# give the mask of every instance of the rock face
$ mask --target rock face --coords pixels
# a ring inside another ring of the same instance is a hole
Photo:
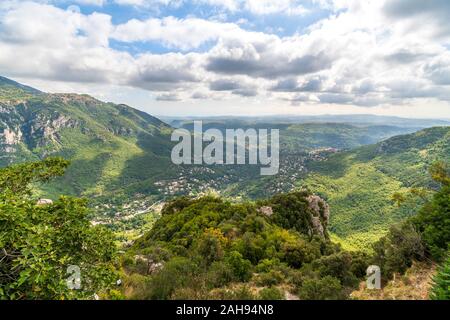
[[[164,267],[164,263],[162,262],[156,262],[152,259],[148,257],[141,255],[135,255],[135,257],[134,257],[136,262],[144,263],[146,266],[146,274],[149,275],[159,272]]]
[[[263,214],[268,217],[272,216],[273,215],[273,211],[272,207],[268,206],[264,206],[260,208],[259,207],[259,212]]]
[[[39,199],[36,204],[39,206],[42,206],[49,205],[53,204],[53,201],[50,199]]]
[[[10,128],[6,128],[1,135],[3,137],[4,141],[4,143],[10,145],[14,145],[20,142],[22,137],[22,133],[20,129],[21,128],[16,129],[17,133],[11,129]]]
[[[19,150],[21,144],[25,149],[32,150],[44,147],[47,149],[45,154],[41,154],[38,156],[44,156],[49,152],[57,150],[60,143],[60,131],[66,128],[74,128],[80,125],[80,121],[73,119],[69,116],[63,114],[56,111],[48,112],[35,112],[36,106],[30,106],[25,103],[14,105],[0,101],[0,151],[8,153],[13,153]]]
[[[257,210],[260,214],[265,216],[280,226],[286,229],[293,229],[305,235],[311,236],[316,235],[323,237],[328,237],[327,228],[329,222],[330,214],[329,206],[324,199],[305,190],[291,192],[287,194],[278,194],[265,203],[265,206],[261,206]]]
[[[311,219],[313,231],[315,233],[323,236],[329,221],[330,214],[329,205],[320,197],[315,195],[311,195],[306,198],[309,204],[309,208],[312,211],[313,215]]]

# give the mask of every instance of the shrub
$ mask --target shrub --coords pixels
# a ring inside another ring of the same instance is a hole
[[[323,257],[313,262],[313,268],[319,272],[321,276],[331,276],[340,280],[341,283],[345,286],[352,286],[358,283],[358,279],[353,275],[351,271],[352,263],[352,257],[350,253],[344,252],[340,252],[338,253]]]
[[[403,274],[412,264],[414,260],[421,261],[425,258],[425,252],[421,237],[412,224],[407,222],[390,228],[388,235],[379,240],[373,247],[375,252],[375,263],[380,266],[382,273],[389,278],[395,273],[399,273]]]
[[[233,280],[235,276],[233,272],[229,265],[222,262],[214,262],[210,267],[206,276],[208,285],[213,288],[220,287],[224,286],[228,284]]]
[[[276,270],[272,270],[266,273],[262,273],[257,276],[255,280],[257,284],[257,285],[264,286],[273,286],[282,283],[285,277],[283,273],[280,271]]]
[[[236,251],[232,251],[225,259],[225,262],[231,269],[235,278],[236,279],[240,281],[246,282],[247,281],[251,278],[252,273],[251,272],[252,265],[250,261],[243,258],[243,257],[240,253]]]
[[[325,277],[320,279],[311,278],[304,280],[302,285],[299,289],[298,293],[300,298],[304,300],[337,300],[345,298],[342,291],[342,287],[338,279],[330,276]]]
[[[450,256],[443,264],[438,271],[438,272],[433,279],[433,286],[431,290],[430,298],[433,300],[450,300]]]
[[[85,299],[92,298],[94,294],[105,292],[114,285],[117,277],[114,265],[116,250],[112,233],[101,226],[92,226],[89,219],[89,213],[86,200],[62,196],[57,201],[44,205],[36,205],[36,201],[30,197],[31,184],[45,182],[54,177],[62,175],[69,163],[61,158],[48,158],[40,162],[22,164],[0,169],[0,249],[0,299]],[[79,266],[81,274],[81,290],[70,290],[66,281],[69,275],[65,273],[69,266]]]
[[[258,296],[260,300],[284,300],[284,295],[282,291],[275,287],[270,287],[268,288],[264,288],[260,291]]]
[[[199,269],[197,265],[193,261],[186,258],[178,257],[173,258],[164,265],[164,268],[151,278],[151,290],[149,295],[151,299],[162,300],[168,299],[175,290],[175,289],[195,283],[195,279],[196,273]]]

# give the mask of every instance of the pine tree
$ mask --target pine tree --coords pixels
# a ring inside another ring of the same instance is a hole
[[[433,286],[431,291],[430,298],[434,300],[450,300],[450,256],[443,264],[440,269],[436,275],[433,279]]]

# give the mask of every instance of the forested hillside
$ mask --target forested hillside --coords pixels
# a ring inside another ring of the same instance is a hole
[[[429,167],[436,161],[450,161],[450,127],[436,127],[427,129],[408,135],[397,136],[377,144],[366,146],[350,151],[332,155],[325,161],[308,163],[309,174],[305,179],[300,181],[299,185],[307,186],[313,191],[323,196],[334,210],[330,224],[330,231],[334,234],[345,240],[344,243],[363,248],[386,232],[390,225],[414,214],[417,207],[424,201],[419,196],[398,207],[393,198],[395,193],[406,194],[413,188],[420,193],[420,188],[429,188],[433,189],[437,187],[428,174]],[[426,197],[426,193],[421,196]]]
[[[345,252],[329,240],[327,228],[330,213],[328,206],[322,199],[304,191],[277,196],[257,203],[232,204],[219,198],[209,197],[197,199],[180,198],[167,204],[152,230],[136,241],[127,251],[123,261],[125,275],[124,292],[127,297],[137,299],[296,299],[344,299],[348,291],[355,287],[364,275],[367,256],[363,254]]]
[[[170,159],[171,144],[170,139],[171,128],[154,117],[127,106],[101,102],[87,95],[65,94],[47,94],[24,86],[7,79],[0,78],[0,148],[2,152],[0,165],[4,166],[9,164],[40,159],[50,156],[62,156],[71,160],[72,164],[65,175],[40,190],[42,195],[46,197],[55,198],[60,194],[80,195],[109,198],[113,195],[119,201],[140,194],[152,195],[158,197],[159,193],[153,185],[162,175],[165,179],[176,176],[177,169],[172,165]]]

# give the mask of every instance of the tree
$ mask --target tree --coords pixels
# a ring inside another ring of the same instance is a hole
[[[198,254],[199,254],[206,265],[209,266],[215,261],[221,260],[224,254],[223,247],[226,243],[226,239],[220,231],[219,229],[210,228],[206,229],[203,235],[199,240],[197,247]]]
[[[418,230],[421,234],[427,248],[431,255],[435,260],[440,261],[444,258],[449,248],[450,240],[450,176],[448,167],[441,163],[436,163],[431,167],[430,172],[431,175],[435,181],[441,184],[441,189],[435,193],[432,200],[423,206],[417,215],[412,220]]]
[[[61,158],[49,158],[40,162],[16,165],[0,170],[0,299],[73,299],[92,298],[94,294],[104,292],[115,283],[116,277],[113,263],[116,251],[112,234],[102,226],[92,227],[88,217],[88,210],[85,200],[62,196],[59,200],[47,205],[37,205],[30,192],[30,184],[36,182],[45,182],[56,176],[62,175],[69,163]],[[81,290],[70,290],[67,280],[70,275],[70,267],[80,269]]]
[[[338,279],[330,276],[327,276],[320,279],[312,278],[306,279],[303,283],[299,289],[299,295],[301,299],[306,300],[337,300],[345,298],[342,291],[342,287]]]
[[[395,272],[403,274],[412,264],[414,260],[421,261],[425,258],[425,252],[421,237],[414,226],[408,222],[405,223],[391,227],[388,234],[373,245],[373,248],[375,252],[375,264],[379,265],[384,275],[391,277]]]
[[[433,286],[431,290],[430,298],[434,300],[450,300],[450,256],[443,264],[436,275],[433,279]]]
[[[319,259],[315,260],[312,264],[314,266],[314,270],[317,270],[321,276],[331,276],[340,280],[341,283],[346,286],[352,286],[358,283],[358,280],[355,275],[351,272],[352,266],[352,255],[347,252],[340,252],[327,256],[323,256]]]
[[[250,261],[243,258],[243,257],[239,252],[235,251],[231,251],[227,257],[226,255],[225,262],[231,269],[236,279],[240,281],[248,281],[251,277],[252,273],[251,272],[252,265]]]
[[[389,277],[395,272],[402,273],[411,266],[414,260],[420,261],[429,256],[436,261],[441,261],[446,255],[448,251],[450,242],[450,178],[448,166],[440,162],[431,165],[430,174],[434,181],[438,183],[441,187],[438,191],[434,191],[432,199],[426,202],[416,215],[397,226],[392,227],[387,235],[374,244],[375,257],[374,262],[381,267],[383,273]]]

